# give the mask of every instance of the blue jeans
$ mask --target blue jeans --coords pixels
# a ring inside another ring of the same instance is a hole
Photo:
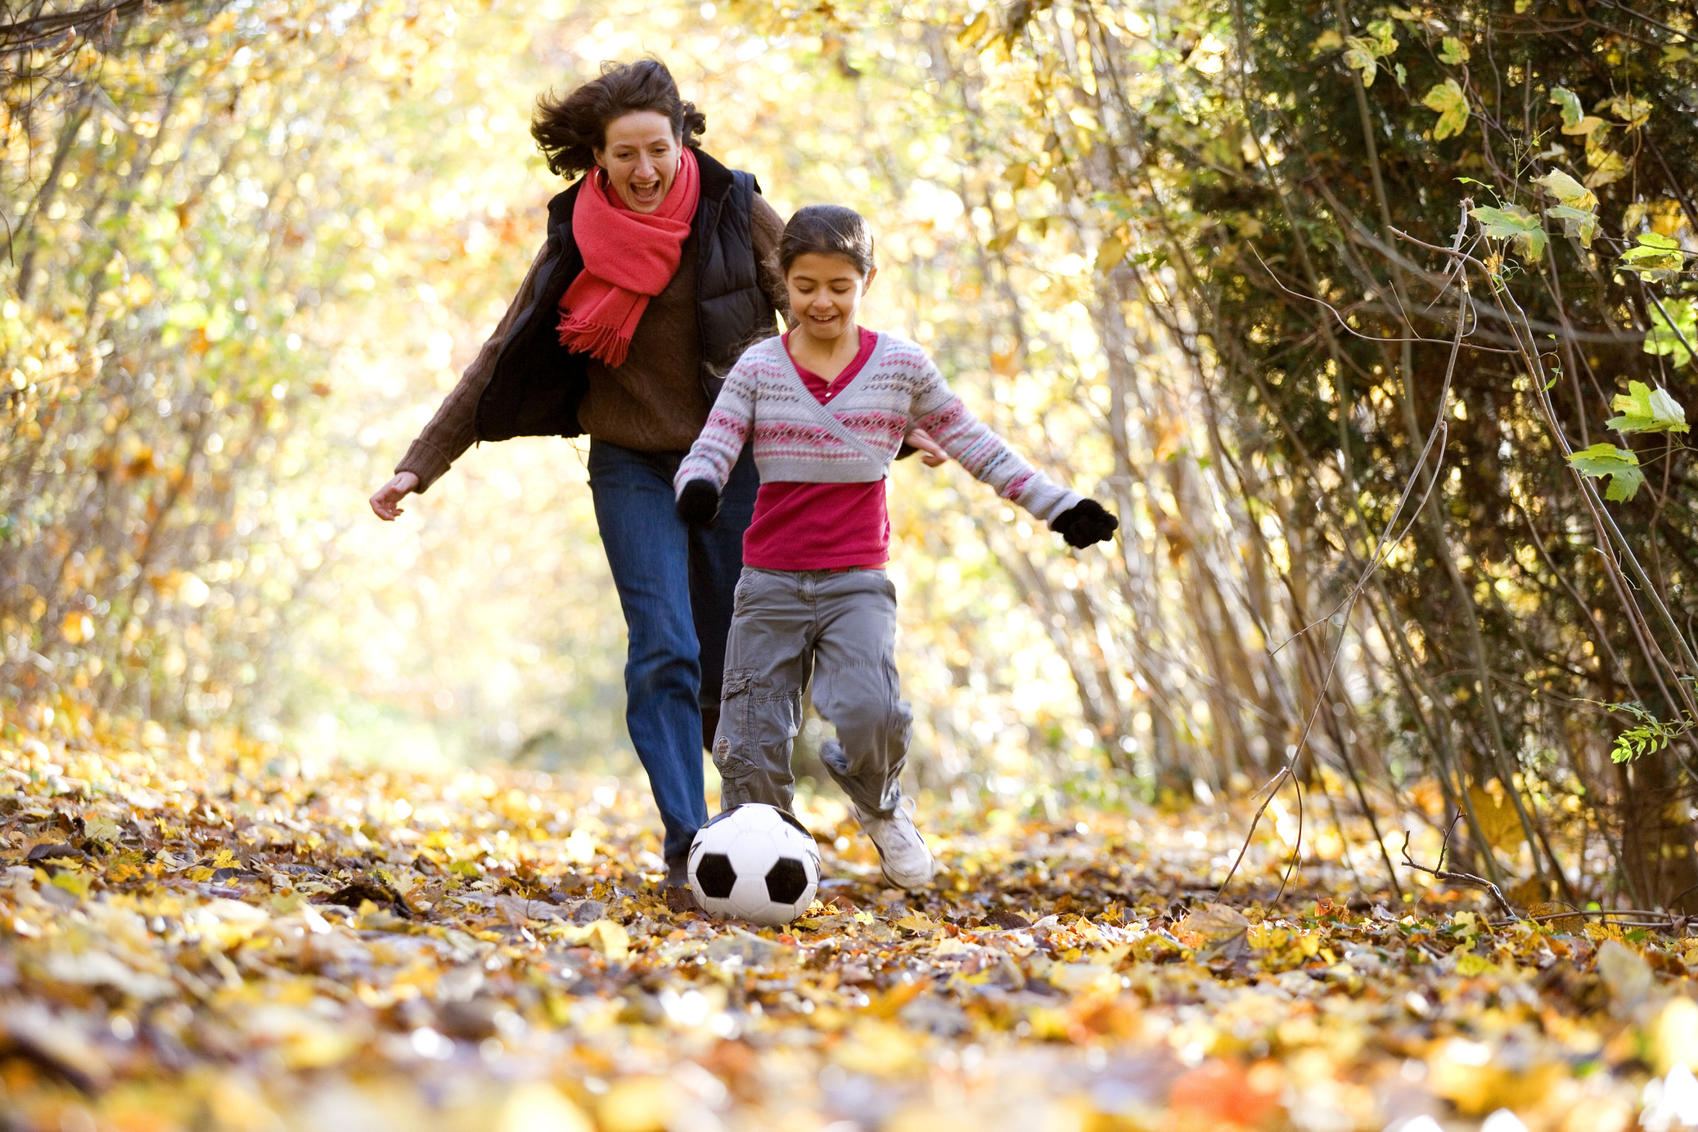
[[[627,729],[647,777],[664,826],[663,852],[669,864],[683,861],[696,830],[707,820],[702,748],[710,741],[721,695],[725,646],[742,558],[742,539],[751,518],[758,480],[751,452],[744,450],[724,491],[719,517],[710,529],[691,529],[675,516],[672,481],[683,452],[643,453],[591,438],[587,466],[596,518],[627,627],[628,652],[625,670]]]

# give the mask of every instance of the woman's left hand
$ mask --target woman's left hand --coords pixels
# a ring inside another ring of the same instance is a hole
[[[922,462],[929,467],[937,467],[943,465],[949,459],[948,455],[935,440],[923,429],[916,427],[909,430],[904,438],[904,442],[919,451]]]

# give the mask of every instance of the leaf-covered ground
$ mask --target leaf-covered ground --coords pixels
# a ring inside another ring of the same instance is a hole
[[[1353,893],[1345,872],[1314,866],[1275,904],[1279,854],[1259,846],[1219,903],[1213,890],[1248,829],[1248,812],[1079,812],[1046,818],[927,804],[925,826],[946,867],[934,892],[909,896],[880,885],[875,857],[839,804],[821,799],[802,811],[822,844],[827,878],[811,914],[784,929],[754,929],[667,907],[644,791],[606,779],[575,781],[519,772],[399,771],[325,766],[236,738],[92,729],[70,741],[7,727],[0,749],[0,1129],[469,1129],[641,1132],[662,1129],[1376,1129],[1603,1130],[1698,1126],[1697,942],[1682,931],[1626,929],[1594,917],[1500,923],[1474,893],[1424,891],[1406,905]]]

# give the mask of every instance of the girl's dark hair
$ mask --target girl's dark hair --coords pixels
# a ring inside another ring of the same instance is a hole
[[[865,219],[855,210],[839,205],[805,205],[791,217],[784,228],[779,247],[780,270],[787,273],[798,256],[811,253],[843,256],[850,261],[863,276],[870,275],[875,265],[873,236]]]
[[[595,163],[593,150],[604,147],[606,125],[624,114],[643,111],[659,112],[671,122],[673,134],[685,147],[699,146],[698,135],[705,129],[706,117],[690,102],[684,101],[668,68],[655,58],[626,63],[610,62],[602,64],[601,76],[582,84],[563,97],[555,97],[551,91],[539,98],[530,130],[553,173],[569,175],[589,170]]]

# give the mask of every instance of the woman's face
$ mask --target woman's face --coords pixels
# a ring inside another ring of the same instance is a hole
[[[626,113],[608,122],[603,132],[604,146],[593,151],[596,163],[606,174],[610,188],[630,210],[641,213],[653,213],[665,199],[676,177],[681,153],[681,141],[674,135],[670,120],[660,112],[644,110]]]

